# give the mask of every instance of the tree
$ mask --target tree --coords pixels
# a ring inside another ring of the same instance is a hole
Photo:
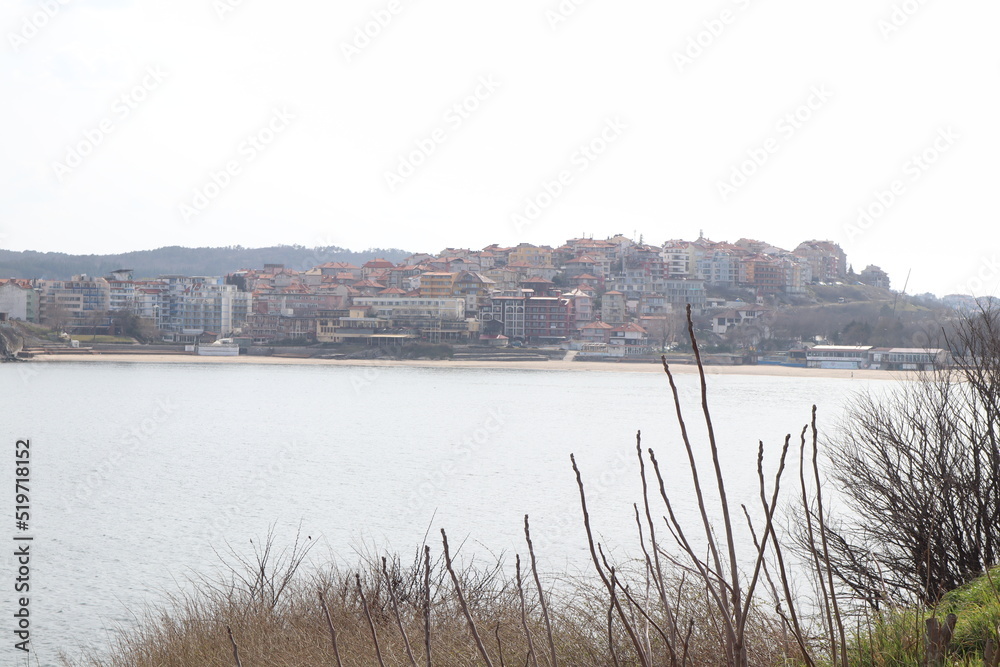
[[[154,337],[155,331],[155,326],[152,320],[148,318],[144,318],[134,313],[127,311],[113,311],[110,315],[112,324],[118,334],[132,337],[142,342],[146,342]]]
[[[835,440],[830,445],[831,476],[850,509],[829,532],[834,570],[842,582],[874,606],[887,599],[933,603],[943,594],[976,577],[1000,559],[1000,312],[986,308],[960,321],[951,340],[956,367],[924,375],[916,382],[901,384],[885,393],[859,395],[853,402]],[[818,545],[805,543],[806,548],[819,549]]]
[[[647,331],[650,341],[655,343],[660,351],[665,351],[669,343],[673,342],[676,336],[677,331],[681,325],[678,315],[672,313],[666,315],[643,318],[640,323]]]
[[[41,321],[53,330],[60,333],[64,331],[71,318],[71,312],[62,304],[54,301],[45,304]]]
[[[247,292],[246,279],[245,275],[239,274],[230,274],[226,276],[225,282],[229,285],[235,285],[240,292]]]
[[[91,330],[92,340],[96,339],[99,329],[108,327],[110,320],[110,315],[109,311],[101,310],[93,310],[89,311],[84,311],[84,322]]]

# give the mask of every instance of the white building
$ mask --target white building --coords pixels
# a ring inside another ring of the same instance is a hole
[[[37,321],[38,305],[38,295],[27,281],[12,279],[7,280],[0,280],[0,313],[5,313],[8,319],[14,319],[31,322]]]
[[[150,306],[158,305],[160,329],[189,337],[194,332],[209,332],[224,336],[231,334],[234,330],[243,328],[252,309],[252,293],[240,291],[236,285],[226,284],[221,277],[160,276],[160,281],[167,283],[165,291],[158,295],[159,305],[154,302]]]
[[[377,317],[393,320],[428,319],[457,320],[464,320],[466,303],[464,298],[444,298],[389,296],[383,297],[371,296],[369,297],[355,297],[353,301],[354,305],[373,309]]]
[[[855,346],[817,345],[806,351],[807,367],[813,368],[836,369],[846,369],[855,370],[869,367],[869,352],[874,348],[870,346]]]
[[[874,348],[869,353],[871,369],[894,370],[912,370],[929,371],[946,366],[950,363],[950,355],[946,350],[938,348]]]

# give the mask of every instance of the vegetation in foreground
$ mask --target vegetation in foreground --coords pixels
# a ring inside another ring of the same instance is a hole
[[[108,654],[64,663],[81,667],[151,667],[234,666],[237,652],[242,666],[274,666],[377,665],[376,642],[384,665],[485,665],[442,557],[431,562],[425,590],[426,564],[418,553],[408,565],[393,557],[384,568],[376,558],[365,559],[357,573],[333,569],[315,575],[295,570],[290,550],[272,561],[263,558],[264,573],[234,570],[231,580],[204,585],[198,594],[178,597],[171,608],[149,613],[142,628],[122,635]],[[630,643],[628,633],[616,622],[609,636],[607,590],[578,581],[563,581],[546,595],[548,624],[543,616],[529,564],[522,561],[521,584],[506,578],[497,564],[455,570],[464,601],[492,665],[626,665],[643,665]],[[992,582],[985,576],[946,596],[937,608],[901,608],[854,618],[845,658],[851,667],[939,664],[943,667],[997,665],[984,659],[984,648],[1000,622],[1000,569],[993,570]],[[675,663],[653,624],[638,620],[637,628],[649,665],[719,666],[728,664],[715,612],[695,583],[673,580],[669,590],[675,614],[688,619]],[[751,646],[747,664],[756,666],[833,665],[816,645],[809,661],[803,657],[786,626],[768,610],[754,609],[747,639]],[[943,625],[951,612],[958,618],[942,662],[926,662],[927,620],[938,619]],[[643,589],[637,602],[655,607],[650,592]],[[656,613],[657,624],[670,622],[661,614]]]
[[[867,667],[877,665],[986,666],[1000,665],[997,635],[1000,618],[999,569],[934,598],[932,606],[896,600],[931,596],[934,586],[878,591],[872,579],[859,597],[856,574],[841,568],[857,548],[833,543],[843,534],[829,524],[818,457],[816,418],[798,434],[797,486],[784,494],[794,498],[803,521],[791,540],[779,534],[773,520],[794,455],[791,435],[786,437],[778,462],[765,465],[762,444],[758,452],[759,508],[734,517],[720,468],[703,371],[700,377],[703,414],[712,466],[699,466],[670,368],[663,361],[703,523],[685,527],[677,521],[654,451],[635,441],[644,493],[634,517],[643,558],[616,564],[592,535],[583,473],[573,461],[595,577],[543,587],[525,516],[526,557],[516,556],[513,576],[499,564],[458,566],[443,530],[440,551],[425,545],[406,566],[397,558],[368,557],[354,573],[331,569],[310,576],[300,568],[310,548],[297,540],[291,549],[276,553],[272,535],[246,559],[233,552],[229,577],[200,582],[197,593],[178,598],[172,608],[150,613],[142,627],[122,634],[108,655],[65,664],[107,667],[379,665],[602,665]],[[954,488],[925,476],[925,485],[911,491],[929,496],[923,507],[951,507],[939,498],[953,492],[978,493],[984,488]],[[913,553],[911,576],[932,572],[938,578],[944,565],[915,569],[939,556],[935,547]],[[736,526],[745,522],[756,548],[752,554],[736,554]],[[949,553],[950,575],[969,582],[969,570]],[[941,534],[955,517],[935,516]],[[800,592],[805,584],[814,590],[811,605]],[[991,512],[990,500],[975,505],[978,512]],[[709,514],[721,515],[721,526],[713,525]],[[991,473],[980,468],[980,482]],[[993,461],[1000,460],[994,439]],[[701,367],[697,342],[692,347]]]

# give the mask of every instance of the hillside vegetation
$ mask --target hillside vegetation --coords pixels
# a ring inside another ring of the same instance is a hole
[[[20,251],[0,250],[0,277],[37,278],[53,280],[65,280],[80,274],[103,276],[117,269],[133,269],[135,278],[153,278],[160,275],[216,276],[225,275],[241,268],[259,268],[268,263],[283,264],[289,268],[304,271],[327,262],[349,262],[359,265],[376,257],[397,262],[411,253],[398,249],[371,249],[363,251],[353,251],[337,247],[307,248],[303,246],[286,245],[263,248],[246,248],[238,246],[190,248],[175,246],[117,254],[99,255],[75,255],[53,252]]]

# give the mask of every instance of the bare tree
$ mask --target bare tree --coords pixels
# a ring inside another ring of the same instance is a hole
[[[45,304],[42,314],[42,322],[55,331],[60,332],[64,331],[70,320],[71,313],[63,304],[53,301]]]
[[[666,350],[668,344],[674,342],[680,324],[679,315],[671,313],[660,316],[652,316],[643,318],[640,323],[647,331],[650,341],[655,343],[660,352]]]
[[[834,568],[840,580],[875,608],[888,597],[932,603],[944,593],[976,577],[1000,558],[1000,451],[998,447],[998,421],[1000,417],[1000,313],[986,308],[959,321],[950,340],[955,360],[954,369],[926,374],[916,382],[900,384],[885,395],[865,394],[855,399],[830,449],[831,474],[851,511],[840,518],[838,526],[829,529]],[[816,550],[815,540],[806,543]]]
[[[108,311],[102,310],[92,310],[90,311],[84,311],[86,325],[91,329],[92,340],[96,340],[99,329],[107,328],[110,316]]]

